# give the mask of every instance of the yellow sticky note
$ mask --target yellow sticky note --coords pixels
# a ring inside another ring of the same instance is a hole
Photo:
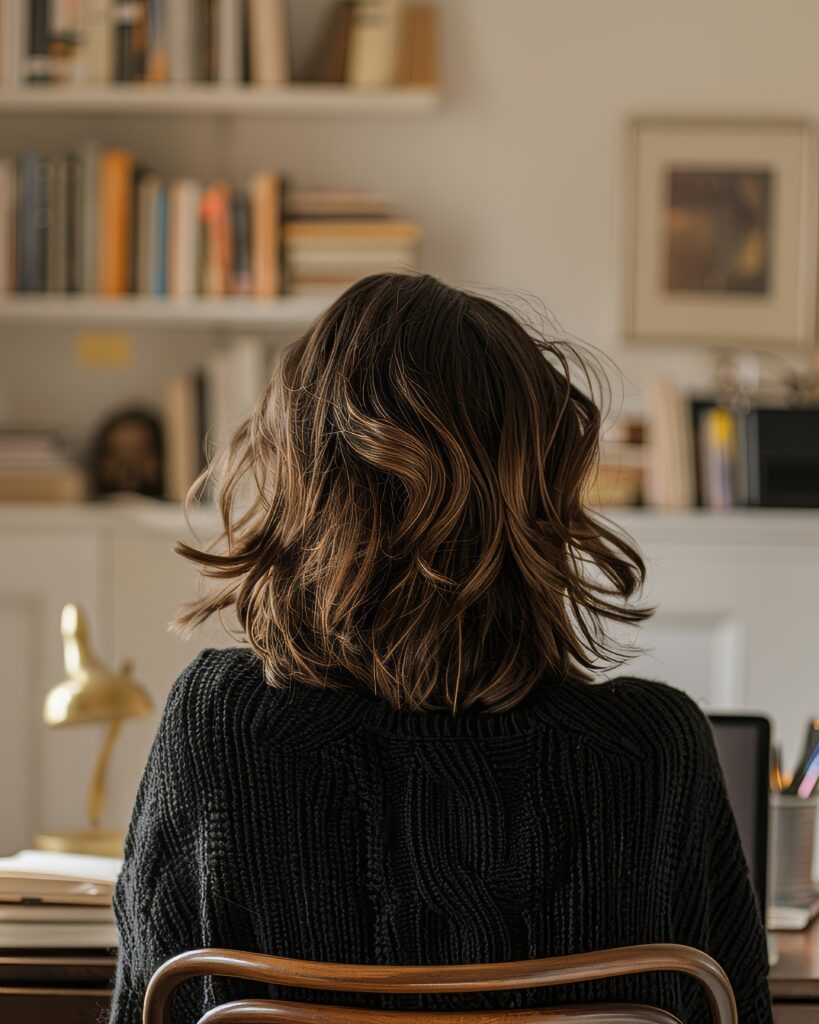
[[[129,365],[133,360],[133,340],[130,334],[123,332],[97,331],[78,334],[75,340],[74,355],[77,363],[84,366],[106,368],[122,368]]]

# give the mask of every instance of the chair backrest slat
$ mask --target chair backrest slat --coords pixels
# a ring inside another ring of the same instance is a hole
[[[495,1011],[465,1011],[460,1013],[407,1011],[383,1011],[315,1004],[303,1004],[269,1000],[239,1000],[216,1007],[206,1012],[200,1019],[199,1024],[407,1024],[410,1017],[413,1024],[682,1024],[676,1016],[659,1008],[628,1004],[577,1005],[554,1009]]]
[[[500,963],[446,966],[393,966],[323,963],[222,949],[201,949],[178,954],[159,968],[151,980],[146,993],[143,1017],[144,1024],[170,1024],[170,1002],[174,989],[186,979],[206,975],[318,990],[391,993],[455,993],[555,986],[658,971],[678,972],[692,977],[703,987],[711,1012],[713,1024],[737,1024],[736,1006],[728,977],[710,956],[690,947],[673,944],[655,944],[626,947],[567,956]],[[414,1019],[414,1015],[406,1014],[401,1020]],[[487,1019],[497,1020],[498,1015],[491,1013]]]

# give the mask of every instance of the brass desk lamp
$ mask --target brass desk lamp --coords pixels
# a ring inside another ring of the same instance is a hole
[[[122,856],[123,831],[102,829],[100,825],[105,798],[106,777],[111,753],[126,718],[144,716],[152,711],[152,702],[145,690],[132,678],[133,667],[129,661],[124,662],[119,672],[112,671],[103,664],[90,648],[85,616],[76,604],[68,604],[62,609],[61,624],[66,679],[47,693],[43,711],[45,724],[54,727],[91,723],[109,723],[91,780],[87,803],[89,828],[57,833],[37,835],[34,842],[38,849],[116,856]]]

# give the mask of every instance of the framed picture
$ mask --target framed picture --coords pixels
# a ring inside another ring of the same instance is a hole
[[[746,344],[750,347],[815,344],[817,252],[817,192],[819,188],[815,130],[805,122],[639,119],[630,125],[630,145],[626,325],[627,337],[642,341]]]

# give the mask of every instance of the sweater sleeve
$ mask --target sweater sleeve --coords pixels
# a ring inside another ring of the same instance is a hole
[[[693,704],[695,749],[689,763],[696,773],[691,786],[689,812],[683,815],[682,824],[685,831],[680,862],[676,906],[679,939],[708,953],[724,968],[734,990],[740,1024],[772,1024],[773,1018],[768,982],[768,954],[763,920],[751,880],[734,816],[728,798],[710,724]]]
[[[200,889],[196,844],[198,808],[203,801],[190,798],[191,787],[200,775],[195,769],[188,731],[190,696],[208,652],[202,652],[182,674],[172,688],[146,764],[126,838],[123,868],[115,889],[113,905],[119,936],[119,951],[109,1024],[141,1024],[144,993],[152,974],[167,959],[180,952],[203,945],[199,915]],[[182,1020],[194,1017],[196,1005],[185,1006],[194,996],[195,983],[189,982],[174,1002]],[[179,780],[185,780],[185,800]]]

